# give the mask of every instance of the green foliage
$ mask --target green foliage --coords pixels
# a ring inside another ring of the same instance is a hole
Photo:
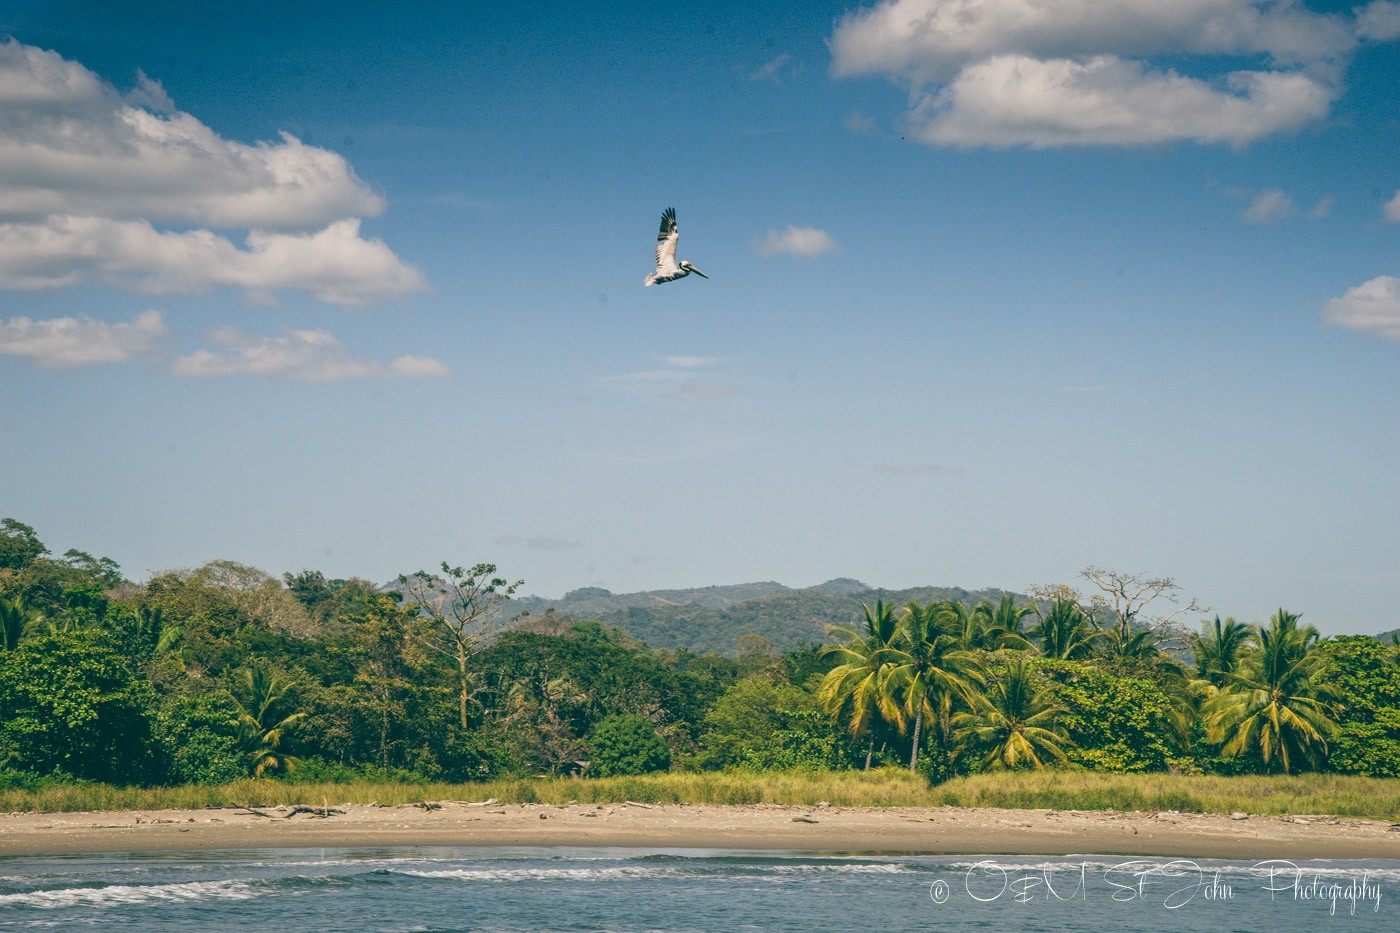
[[[1320,649],[1327,662],[1319,677],[1319,686],[1335,699],[1336,720],[1340,728],[1332,744],[1329,765],[1331,769],[1341,773],[1400,778],[1400,649],[1365,636],[1343,636],[1327,640]]]
[[[428,785],[431,778],[417,772],[401,768],[385,768],[372,764],[347,765],[317,757],[300,758],[297,768],[279,777],[280,782],[297,785],[326,784],[348,784],[359,782],[387,784]]]
[[[1082,662],[1047,659],[1038,662],[1036,670],[1048,679],[1049,699],[1064,709],[1055,719],[1075,746],[1067,751],[1068,760],[1092,770],[1134,772],[1166,770],[1182,751],[1173,722],[1172,702],[1161,688],[1146,678],[1111,674]]]
[[[602,777],[642,774],[669,769],[671,760],[669,750],[650,722],[636,715],[615,715],[606,717],[597,723],[589,739],[589,758],[588,771],[591,776]]]
[[[1316,646],[1319,636],[1315,627],[1298,625],[1299,617],[1281,609],[1272,617],[1268,628],[1251,633],[1254,649],[1226,679],[1225,687],[1202,707],[1210,741],[1220,743],[1223,758],[1256,753],[1267,770],[1278,768],[1285,774],[1318,767],[1327,756],[1328,742],[1338,730],[1330,715],[1330,690],[1318,677],[1326,661]]]
[[[176,696],[163,705],[155,717],[154,737],[165,758],[165,780],[178,784],[222,785],[248,774],[247,761],[237,739],[238,708],[229,697],[216,694]]]
[[[231,695],[235,714],[234,721],[238,744],[245,755],[249,772],[254,777],[292,770],[299,761],[286,751],[294,732],[305,718],[305,713],[294,709],[296,681],[291,677],[272,671],[260,664],[239,671],[236,677],[236,693]]]
[[[854,751],[843,739],[839,728],[821,708],[815,696],[793,685],[778,683],[764,674],[756,674],[731,686],[705,715],[699,751],[692,764],[703,769],[742,767],[762,770],[806,767],[839,769],[850,766]]]
[[[154,702],[149,684],[133,675],[103,632],[84,632],[75,634],[45,636],[26,643],[0,657],[0,708],[5,714],[0,726],[0,765],[41,774],[62,773],[78,778],[117,782],[141,782],[151,777],[149,710]]]
[[[1063,728],[1056,723],[1056,716],[1067,711],[1052,698],[1051,691],[1037,683],[1030,660],[1022,656],[1000,666],[989,679],[986,692],[977,698],[972,711],[961,713],[954,717],[955,739],[975,755],[981,755],[980,770],[991,770],[1044,767],[1048,762],[1066,762],[1064,747],[1070,744]]]
[[[38,539],[35,529],[12,518],[6,517],[0,521],[0,570],[23,570],[41,557],[48,554],[50,550]]]

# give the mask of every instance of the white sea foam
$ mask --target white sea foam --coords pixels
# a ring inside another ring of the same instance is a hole
[[[258,896],[256,890],[244,881],[205,881],[179,884],[153,885],[112,885],[103,887],[55,889],[0,895],[0,907],[24,907],[54,909],[85,906],[138,905],[165,902],[186,902],[211,899],[246,900]]]
[[[396,873],[421,878],[476,881],[587,880],[672,878],[677,877],[713,877],[759,879],[770,879],[775,876],[818,874],[898,874],[911,872],[907,866],[889,863],[839,863],[751,866],[747,865],[690,863],[665,865],[632,865],[601,868],[468,868],[425,870],[396,869]]]
[[[981,859],[942,863],[940,867],[956,871],[994,867],[1009,873],[1078,870],[1082,867],[1092,872],[1145,870],[1154,865],[1165,867],[1169,865],[1178,870],[1188,865],[1195,865],[1204,871],[1259,877],[1278,877],[1293,870],[1292,865],[1304,876],[1351,878],[1367,875],[1371,881],[1400,881],[1400,868],[1391,863],[1381,867],[1363,862],[1349,865],[1323,865],[1303,860],[1260,861],[1245,864],[1202,859],[1144,856],[1111,860],[1099,858],[1094,859],[1021,862],[1004,860],[991,856]]]

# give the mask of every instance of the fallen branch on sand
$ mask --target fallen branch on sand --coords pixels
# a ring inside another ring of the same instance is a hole
[[[295,815],[305,813],[317,818],[328,818],[334,815],[344,815],[345,811],[327,807],[317,808],[313,806],[297,805],[291,808],[289,812],[284,815],[282,819],[289,819]]]

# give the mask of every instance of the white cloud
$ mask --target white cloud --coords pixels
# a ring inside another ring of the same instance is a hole
[[[1265,135],[1297,128],[1325,114],[1331,100],[1331,89],[1310,76],[1294,72],[1235,72],[1227,76],[1224,90],[1177,73],[1148,70],[1141,63],[1105,56],[1081,62],[1060,59],[1044,61],[1022,56],[1001,56],[969,66],[939,93],[924,98],[911,114],[917,136],[934,145],[983,146],[1143,145],[1185,140],[1242,145]]]
[[[71,214],[244,229],[313,229],[343,218],[379,214],[385,202],[359,179],[342,156],[283,134],[280,141],[248,145],[224,139],[191,115],[177,110],[162,86],[141,73],[127,100],[83,65],[11,39],[0,46],[0,182],[0,216],[19,218]]]
[[[1253,224],[1266,224],[1278,222],[1297,213],[1297,209],[1289,195],[1278,189],[1268,189],[1255,194],[1250,206],[1240,215],[1245,222]]]
[[[1386,203],[1383,209],[1385,217],[1390,221],[1400,223],[1400,190],[1397,190],[1396,194]]]
[[[1271,134],[1292,130],[1326,114],[1348,56],[1363,33],[1379,39],[1390,12],[1373,3],[1357,18],[1316,13],[1290,0],[889,0],[850,14],[838,21],[830,41],[835,76],[883,75],[909,88],[913,131],[931,145],[982,146],[1140,145],[1183,140],[1241,145]],[[1221,80],[1219,62],[1255,58],[1263,68],[1234,71]]]
[[[278,141],[247,144],[225,139],[193,116],[179,110],[161,83],[138,70],[135,87],[124,95],[82,65],[57,54],[11,40],[0,43],[0,235],[0,288],[37,289],[96,282],[146,292],[195,292],[218,286],[242,287],[258,295],[289,288],[334,304],[357,305],[426,288],[422,273],[401,261],[382,241],[360,237],[359,218],[383,212],[385,200],[362,182],[342,156],[283,134]],[[211,229],[242,230],[247,249]]]
[[[1380,276],[1348,290],[1339,298],[1331,299],[1324,305],[1323,318],[1325,322],[1363,333],[1373,334],[1388,339],[1400,341],[1400,278]]]
[[[387,363],[355,359],[329,332],[317,330],[293,330],[280,337],[260,337],[224,327],[210,335],[212,342],[226,352],[219,353],[206,349],[178,358],[171,364],[170,373],[181,376],[247,375],[312,382],[328,382],[368,378],[441,378],[450,375],[450,369],[440,361],[426,357],[402,355]]]
[[[837,243],[826,231],[816,228],[790,225],[781,232],[770,229],[764,237],[753,239],[752,246],[755,252],[764,257],[786,254],[799,258],[811,258],[840,248]]]
[[[110,324],[85,318],[65,317],[37,321],[20,315],[0,324],[0,354],[16,356],[44,369],[60,369],[107,363],[123,363],[152,355],[170,338],[160,311],[148,310],[138,315],[132,322]]]
[[[254,231],[247,236],[247,249],[240,249],[225,237],[203,230],[179,232],[158,230],[147,222],[64,215],[51,217],[41,222],[0,224],[0,288],[38,290],[92,282],[126,287],[145,293],[189,293],[224,286],[262,292],[299,289],[328,304],[358,305],[374,299],[396,297],[428,287],[420,271],[401,262],[383,242],[360,237],[358,220],[342,220],[310,234]]]
[[[1376,41],[1387,41],[1400,37],[1400,3],[1378,0],[1356,10],[1358,37]]]
[[[1328,195],[1320,199],[1316,205],[1309,212],[1309,217],[1316,219],[1321,219],[1329,216],[1335,203],[1335,197]]]

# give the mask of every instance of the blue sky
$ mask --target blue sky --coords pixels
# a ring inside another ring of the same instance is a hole
[[[774,579],[800,587],[845,574],[888,588],[924,583],[1014,589],[1074,579],[1089,564],[1169,576],[1214,611],[1260,621],[1281,604],[1327,631],[1375,631],[1399,625],[1400,477],[1400,6],[1216,0],[901,0],[878,4],[501,5],[252,3],[214,13],[184,4],[0,3],[0,512],[34,525],[48,545],[110,555],[133,577],[219,558],[381,580],[440,562],[492,561],[540,596],[596,584],[618,591]],[[643,289],[661,208],[678,209],[681,254],[710,275]]]

